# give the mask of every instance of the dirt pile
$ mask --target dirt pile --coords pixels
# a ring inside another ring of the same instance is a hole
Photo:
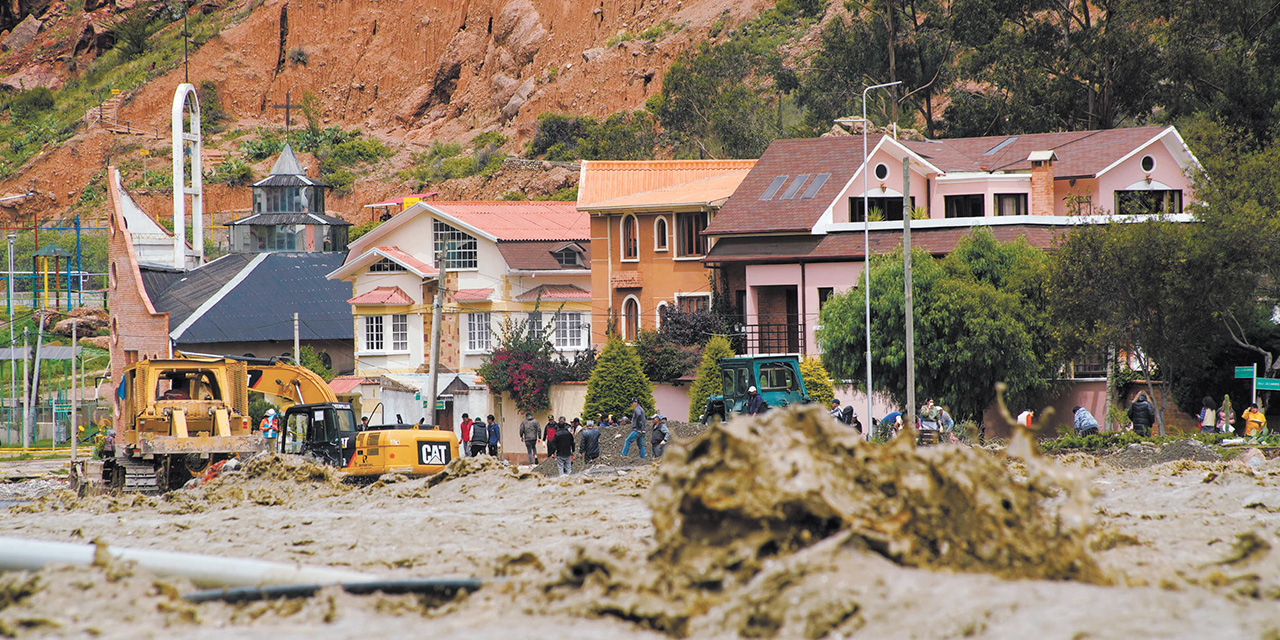
[[[218,477],[198,487],[170,492],[161,498],[173,508],[201,511],[210,507],[231,508],[247,503],[269,506],[288,504],[297,500],[336,495],[349,491],[353,488],[343,484],[337,471],[332,467],[307,461],[295,456],[286,456],[273,453],[266,453],[255,456],[238,469],[224,473]]]
[[[668,452],[650,495],[656,545],[645,564],[583,551],[547,590],[554,597],[568,599],[600,615],[612,615],[670,633],[685,634],[705,624],[737,619],[737,632],[753,637],[786,636],[820,637],[855,621],[859,606],[843,590],[831,590],[832,568],[864,562],[868,553],[908,567],[945,568],[1016,578],[1109,582],[1089,554],[1086,543],[1092,531],[1090,495],[1081,475],[1032,456],[1023,459],[953,445],[916,449],[908,438],[886,447],[868,444],[854,431],[829,419],[821,409],[770,412],[760,419],[739,419],[711,427],[702,437]],[[1013,474],[1010,461],[1026,471]]]
[[[1132,444],[1116,453],[1103,459],[1110,464],[1129,469],[1137,469],[1180,460],[1211,462],[1223,460],[1221,455],[1206,445],[1198,441],[1189,439],[1168,443],[1158,446],[1151,443],[1140,443]]]
[[[519,471],[514,467],[494,457],[488,456],[455,458],[440,472],[428,478],[425,483],[428,488],[453,480],[490,471],[507,471],[511,473],[518,479],[526,478],[528,473]]]

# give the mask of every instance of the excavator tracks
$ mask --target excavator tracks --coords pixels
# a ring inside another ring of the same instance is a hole
[[[159,494],[162,490],[159,480],[159,473],[154,462],[133,458],[117,459],[117,464],[124,470],[124,492],[137,492],[147,494]]]

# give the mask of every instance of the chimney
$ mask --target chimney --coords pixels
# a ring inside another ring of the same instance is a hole
[[[1031,164],[1031,191],[1028,214],[1033,215],[1055,215],[1055,207],[1056,203],[1054,181],[1054,169],[1053,164],[1056,159],[1056,155],[1051,149],[1041,151],[1033,151],[1028,158]]]

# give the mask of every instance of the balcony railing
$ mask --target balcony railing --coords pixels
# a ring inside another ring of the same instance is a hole
[[[757,323],[740,325],[745,348],[747,354],[784,353],[805,353],[807,327],[799,314],[757,315]]]

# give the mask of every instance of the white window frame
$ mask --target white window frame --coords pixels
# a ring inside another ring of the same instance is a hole
[[[409,333],[408,328],[408,314],[392,314],[390,323],[391,327],[391,351],[396,352],[408,352],[409,348],[408,337]]]
[[[662,323],[662,312],[670,306],[666,300],[657,302],[655,313],[655,328],[661,331]]]
[[[621,262],[628,263],[639,262],[640,253],[639,228],[638,218],[632,214],[628,214],[621,217],[620,232],[620,252],[619,254]],[[635,231],[635,257],[627,257],[627,235],[626,231],[628,222],[630,220]]]
[[[706,300],[707,308],[707,312],[710,312],[712,302],[710,293],[675,293],[675,306],[677,310],[685,312],[681,306],[682,300],[697,298],[702,298]]]
[[[545,322],[544,313],[540,312],[529,312],[526,319],[528,325],[528,329],[531,334],[541,334],[545,327]]]
[[[559,351],[575,351],[585,349],[588,324],[583,321],[584,312],[560,312],[553,315],[554,331],[552,337],[553,346]]]
[[[379,315],[364,316],[362,340],[365,352],[380,353],[384,351],[385,343],[385,324],[383,316]]]
[[[671,238],[671,226],[665,215],[658,215],[654,221],[654,251],[658,253],[670,252]],[[665,232],[660,233],[658,227],[660,222],[664,225]],[[659,243],[660,239],[662,242],[661,246]]]
[[[475,237],[447,223],[437,219],[432,220],[433,259],[437,259],[446,243],[452,240],[458,241],[463,247],[456,249],[457,254],[470,254],[469,259],[450,258],[446,257],[444,267],[450,271],[471,271],[478,270],[479,257],[478,242]]]
[[[467,314],[466,353],[489,353],[492,348],[492,325],[491,312],[472,312]]]
[[[640,329],[640,319],[643,313],[638,298],[634,295],[629,295],[623,298],[621,313],[622,336],[625,341],[634,341],[638,336]],[[636,315],[637,325],[632,332],[628,322],[627,303],[632,300],[635,303],[637,312]],[[635,333],[629,337],[628,333]]]

